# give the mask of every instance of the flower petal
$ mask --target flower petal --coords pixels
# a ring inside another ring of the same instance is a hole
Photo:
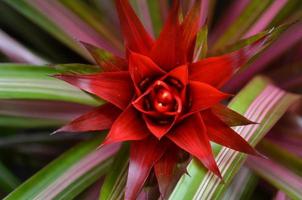
[[[126,108],[133,96],[132,86],[132,82],[130,76],[128,72],[106,72],[102,73],[86,75],[53,75],[57,78],[65,81],[77,87],[90,93],[94,94],[107,101],[113,104],[122,109]]]
[[[99,131],[107,129],[109,129],[118,116],[121,112],[118,108],[112,105],[112,104],[107,103],[77,118],[68,124],[64,126],[53,133],[62,132],[78,132],[95,131]]]
[[[170,121],[161,124],[160,122],[155,122],[151,119],[145,115],[143,117],[146,124],[149,130],[153,135],[159,139],[160,139],[172,128],[176,121],[176,117],[174,116],[171,117]],[[159,119],[158,121],[160,121]]]
[[[176,154],[178,153],[173,150],[175,149],[171,149],[172,145],[170,146],[168,146],[166,151],[162,157],[160,159],[154,166],[154,169],[156,177],[158,182],[161,195],[162,199],[165,199],[172,181],[174,177],[174,170],[176,166],[178,159]]]
[[[127,0],[115,0],[116,4],[117,11],[118,13],[122,31],[124,36],[125,44],[131,51],[134,51],[140,53],[144,55],[148,55],[153,45],[153,40],[147,32]]]
[[[109,132],[102,145],[109,144],[117,142],[132,140],[141,140],[147,137],[150,133],[147,128],[139,113],[132,107],[134,106],[129,106],[116,120],[113,124]]]
[[[267,37],[265,37],[237,51],[231,53],[216,57],[211,57],[207,58],[195,63],[191,64],[189,70],[190,76],[190,80],[193,80],[207,83],[215,87],[221,87],[225,82],[229,80],[232,75],[241,67],[246,64],[249,59],[250,59],[260,51],[265,43]]]
[[[103,71],[107,72],[118,71],[122,71],[127,70],[128,65],[126,60],[115,55],[103,49],[97,47],[91,44],[84,42],[81,41],[80,43],[85,47],[94,59],[96,63],[100,66]]]
[[[166,73],[161,69],[148,57],[144,56],[143,55],[131,52],[129,58],[129,72],[134,83],[137,89],[138,90],[143,89],[141,88],[145,86],[144,85],[140,85],[143,81],[147,80],[151,81],[155,78],[159,78],[157,77],[162,76]]]
[[[211,108],[212,113],[216,116],[222,121],[229,126],[240,126],[244,125],[255,124],[255,122],[253,122],[246,118],[240,114],[221,104],[217,104]]]
[[[211,141],[222,145],[235,150],[249,154],[255,155],[259,155],[256,150],[237,133],[232,129],[225,124],[217,117],[210,112],[212,111],[204,111],[203,113],[202,111],[202,116],[206,125],[207,129],[207,133]]]
[[[176,127],[166,136],[171,140],[178,146],[197,158],[201,161],[204,166],[215,174],[219,177],[222,178],[218,167],[214,158],[209,139],[206,132],[207,132],[206,128],[199,113],[196,113],[183,121]]]
[[[200,13],[201,9],[200,8],[201,4],[201,0],[196,0],[194,4],[181,25],[181,37],[180,37],[178,50],[179,54],[182,58],[181,63],[191,62],[192,61],[195,45],[196,37],[199,30],[200,21],[201,17]]]
[[[186,86],[188,82],[188,66],[186,65],[182,65],[180,66],[179,66],[173,69],[169,72],[162,78],[163,80],[169,77],[174,78],[177,80],[179,80],[183,86]]]
[[[173,69],[162,78],[163,81],[164,79],[167,83],[168,81],[170,85],[174,85],[174,87],[179,89],[179,91],[181,98],[181,99],[184,103],[186,99],[186,90],[189,79],[188,78],[188,66],[186,65],[182,65]]]
[[[190,81],[189,86],[189,90],[190,100],[189,105],[190,103],[190,107],[186,114],[183,117],[183,118],[188,116],[192,114],[193,113],[201,111],[209,108],[221,101],[221,100],[225,99],[231,95],[226,94],[207,84],[201,82],[195,81]]]
[[[127,182],[125,192],[125,199],[130,200],[136,199],[139,192],[143,186],[151,170],[154,165],[161,157],[166,150],[164,141],[159,141],[153,137],[149,137],[144,140],[140,141],[135,141],[131,143],[129,168]]]
[[[179,62],[178,51],[178,41],[180,33],[179,15],[179,0],[175,0],[173,6],[172,10],[170,12],[167,20],[162,31],[161,32],[159,37],[154,44],[151,51],[150,56],[154,62],[160,66],[160,67],[166,71],[168,71],[179,65],[184,64]]]

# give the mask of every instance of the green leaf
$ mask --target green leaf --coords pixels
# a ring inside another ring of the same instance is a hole
[[[287,194],[287,196],[294,200],[298,200],[302,199],[302,190],[301,192],[302,184],[302,178],[290,170],[279,164],[273,161],[267,159],[259,161],[259,159],[253,158],[249,158],[247,163],[250,168],[258,175],[277,188]]]
[[[251,170],[246,167],[242,167],[236,175],[225,193],[222,198],[222,200],[245,200],[252,199],[252,195],[256,187],[259,180],[258,176],[255,175]]]
[[[42,67],[26,65],[8,64],[0,64],[0,99],[23,99],[50,100],[54,100],[70,102],[83,104],[88,105],[100,105],[102,101],[62,81],[61,81],[49,76],[63,71],[44,66]]]
[[[75,13],[84,20],[92,27],[101,34],[116,47],[120,50],[123,51],[124,47],[122,41],[118,39],[113,30],[110,30],[111,28],[112,27],[105,25],[102,19],[102,16],[98,14],[96,10],[89,6],[84,2],[79,0],[72,0],[74,1],[66,0],[59,0],[67,7],[68,7]]]
[[[53,23],[44,15],[36,9],[29,5],[26,1],[27,0],[4,0],[7,4],[11,6],[19,12],[28,18],[49,33],[66,45],[83,56],[86,57],[87,55],[75,41],[56,25]]]
[[[300,0],[290,0],[292,1],[288,1],[285,5],[278,13],[271,22],[270,25],[270,27],[272,27],[280,24],[284,22],[284,20],[290,19],[291,16],[295,10],[300,10],[301,8],[301,4]]]
[[[288,168],[290,168],[294,172],[302,176],[302,170],[301,172],[302,166],[302,158],[294,154],[293,154],[284,148],[283,148],[276,144],[266,139],[264,139],[257,145],[257,149],[258,149],[268,157],[277,161]]]
[[[229,105],[230,108],[244,115],[251,120],[260,123],[258,124],[241,127],[237,127],[234,129],[254,147],[279,119],[285,112],[289,106],[300,98],[299,96],[287,93],[272,85],[268,79],[263,77],[256,77],[237,95],[233,99]],[[246,158],[246,155],[216,144],[214,144],[213,148],[220,171],[221,170],[224,182],[210,172],[206,171],[195,159],[188,165],[187,170],[189,175],[185,174],[182,176],[170,197],[170,199],[176,200],[179,199],[219,199]]]
[[[203,26],[200,30],[197,35],[196,43],[194,53],[194,58],[195,60],[199,60],[206,57],[208,46],[207,42],[208,34],[208,28],[207,26]]]
[[[37,128],[56,127],[60,126],[64,124],[65,123],[60,120],[45,119],[41,119],[25,117],[10,116],[0,115],[0,127],[5,127],[10,128],[8,127],[21,128]]]
[[[127,176],[128,165],[129,149],[128,145],[124,145],[120,150],[118,154],[115,156],[114,161],[112,165],[111,171],[107,174],[101,189],[99,199],[102,200],[115,200],[122,199],[126,182]]]
[[[110,145],[96,150],[103,139],[96,138],[95,139],[82,143],[76,146],[68,151],[52,162],[29,179],[6,197],[5,200],[42,199],[72,199],[75,197],[89,186],[107,172],[112,162],[112,156],[119,149],[119,145]]]
[[[0,162],[0,190],[7,193],[11,191],[17,187],[20,184],[20,180],[12,174],[13,173],[9,171],[9,169]]]
[[[149,11],[152,23],[156,38],[158,36],[159,36],[161,29],[163,25],[163,21],[160,11],[159,13],[160,7],[159,3],[160,4],[158,0],[147,0],[148,5],[149,9]]]
[[[269,37],[267,39],[268,41],[266,45],[267,46],[273,42],[276,39],[285,31],[295,23],[295,22],[292,23],[284,24],[277,27],[260,32],[257,34],[247,38],[239,40],[221,47],[219,48],[209,50],[211,51],[207,54],[209,54],[212,56],[220,55],[238,50],[255,42],[261,38],[265,36]]]
[[[58,64],[53,66],[57,71],[58,69],[58,73],[67,73],[65,72],[72,73],[78,73],[85,74],[101,72],[99,71],[101,70],[99,66],[94,65],[82,64],[75,63],[73,64]]]
[[[240,39],[241,35],[251,26],[260,15],[272,2],[272,0],[252,0],[254,1],[250,1],[250,2],[242,12],[238,18],[229,26],[225,32],[215,43],[211,48],[211,49],[215,50],[220,48],[231,43],[232,43],[237,40]]]

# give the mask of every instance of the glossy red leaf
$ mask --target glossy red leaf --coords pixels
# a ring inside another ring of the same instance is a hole
[[[256,123],[249,120],[240,114],[221,104],[217,104],[211,107],[211,109],[212,113],[216,116],[222,121],[229,126],[240,126],[252,124],[254,124]]]
[[[222,100],[227,98],[231,95],[226,94],[207,84],[201,82],[195,81],[190,81],[189,86],[190,103],[190,107],[188,111],[184,116],[185,118],[193,113],[201,111],[210,108],[221,101]]]
[[[165,80],[168,81],[170,85],[172,85],[179,90],[181,99],[184,103],[185,102],[186,94],[186,90],[189,79],[188,78],[188,66],[186,65],[182,65],[173,69],[162,78],[164,80],[168,78],[169,80]]]
[[[80,43],[85,47],[94,59],[96,63],[100,66],[103,71],[107,72],[122,71],[127,70],[128,66],[127,60],[119,57],[103,49],[97,47],[91,44],[84,42],[81,41]]]
[[[200,20],[201,17],[200,12],[201,0],[196,0],[191,9],[185,18],[182,24],[181,25],[181,35],[179,41],[179,45],[178,49],[179,55],[177,55],[181,57],[181,63],[191,62],[192,61],[195,45],[196,37],[199,30]]]
[[[161,157],[166,150],[166,146],[164,141],[159,141],[153,137],[149,137],[144,140],[139,141],[135,141],[131,143],[129,168],[127,182],[125,192],[125,200],[134,200],[143,186],[151,170],[154,165]]]
[[[188,66],[186,65],[182,65],[180,66],[179,66],[173,69],[165,75],[162,79],[166,79],[167,77],[174,78],[179,81],[181,82],[182,86],[186,86],[188,82]],[[172,82],[171,84],[173,84]]]
[[[132,51],[143,54],[144,55],[148,55],[153,45],[153,40],[147,32],[132,8],[129,4],[128,0],[115,0],[116,4],[117,11],[119,16],[121,27],[123,34],[125,42],[125,46],[126,46]]]
[[[179,65],[184,64],[179,62],[178,54],[178,46],[180,31],[179,16],[178,18],[179,10],[179,0],[175,0],[171,11],[170,12],[167,20],[162,31],[161,32],[159,37],[156,41],[151,51],[150,56],[155,62],[157,64],[163,69],[167,71],[168,71],[175,67]]]
[[[87,75],[53,75],[57,78],[65,81],[77,87],[90,93],[94,94],[107,101],[113,104],[122,109],[126,108],[130,102],[133,96],[133,89],[132,91],[133,85],[130,76],[128,72],[106,72],[102,73]]]
[[[107,103],[77,118],[61,128],[54,132],[54,133],[61,132],[78,132],[95,131],[99,131],[107,129],[109,129],[121,112],[121,110],[111,104]]]
[[[229,80],[231,76],[251,58],[261,50],[265,43],[266,37],[256,41],[256,42],[241,49],[237,51],[231,53],[216,57],[211,57],[207,58],[195,63],[191,64],[189,74],[190,72],[190,79],[193,80],[207,83],[215,87],[221,87],[225,82]]]
[[[175,168],[178,161],[177,153],[177,149],[174,149],[172,145],[169,145],[166,151],[159,161],[154,165],[154,169],[156,177],[158,182],[161,195],[161,196],[164,200],[167,196],[168,191],[172,181],[173,181]]]
[[[157,121],[161,121],[159,120],[158,120],[155,122],[151,119],[145,115],[143,117],[146,124],[149,130],[153,135],[159,139],[161,139],[164,135],[168,133],[168,132],[173,126],[176,121],[176,119],[174,116],[171,120],[171,121],[161,124]]]
[[[155,78],[157,78],[165,74],[165,72],[154,63],[150,58],[143,55],[132,52],[131,51],[129,58],[129,72],[134,83],[138,91],[139,89],[143,87],[144,82],[150,81]]]
[[[249,143],[245,141],[242,137],[227,125],[222,122],[219,118],[212,114],[211,111],[204,111],[202,114],[202,118],[203,118],[207,128],[207,133],[211,141],[222,145],[235,150],[249,154],[255,155],[259,155],[253,147],[249,145]]]
[[[113,124],[109,132],[102,145],[118,142],[132,140],[141,140],[147,137],[150,133],[147,128],[140,114],[134,109],[132,105],[131,105],[119,116]]]
[[[178,146],[197,158],[204,166],[215,174],[219,177],[222,178],[218,167],[215,161],[214,157],[208,137],[206,128],[199,113],[197,113],[192,115],[183,121],[168,134],[167,133],[167,137],[171,140]]]

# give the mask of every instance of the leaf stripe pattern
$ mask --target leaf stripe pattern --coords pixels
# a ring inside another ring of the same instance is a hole
[[[254,121],[260,121],[264,118],[271,108],[275,106],[278,101],[285,95],[285,92],[271,85],[269,85],[257,98],[251,105],[244,116]],[[209,173],[208,172],[200,185],[201,186],[195,194],[194,199],[211,199],[217,186],[221,183],[221,180]],[[221,171],[223,176],[226,174],[228,168],[235,159],[235,158],[239,153],[230,149],[226,148],[222,148],[222,149],[216,157],[217,163]],[[260,125],[237,127],[234,130],[240,134],[244,138],[252,143],[254,142],[250,140],[254,132]]]
[[[45,188],[38,194],[35,196],[34,200],[45,199],[45,200],[54,198],[59,194],[63,192],[72,182],[74,182],[84,174],[91,170],[99,164],[103,162],[109,158],[117,152],[120,146],[120,144],[116,143],[118,144],[109,145],[101,149],[96,150],[91,153],[74,165],[63,174],[57,179]]]

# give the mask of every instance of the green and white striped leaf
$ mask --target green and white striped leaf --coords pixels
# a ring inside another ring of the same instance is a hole
[[[222,198],[222,200],[242,200],[251,199],[253,193],[256,187],[259,180],[259,177],[254,174],[250,169],[244,166],[239,171],[236,175],[225,193]]]
[[[125,144],[120,150],[116,156],[115,155],[114,161],[112,165],[111,171],[107,174],[101,189],[99,199],[102,200],[122,200],[126,183],[128,169],[129,155],[129,149],[128,145]]]
[[[49,76],[63,71],[59,70],[56,70],[52,68],[44,66],[42,67],[26,65],[8,64],[0,64],[0,99],[8,99],[43,100],[54,100],[70,102],[83,104],[88,105],[100,105],[102,101],[62,81],[61,81]]]
[[[72,199],[75,197],[107,172],[112,163],[112,157],[119,149],[120,145],[116,144],[107,146],[99,149],[96,149],[102,141],[99,137],[95,139],[82,143],[71,149],[52,162],[20,186],[6,197],[5,200],[44,199],[42,200],[51,199]]]
[[[229,105],[230,108],[242,114],[251,120],[259,123],[260,124],[237,127],[234,129],[254,147],[279,119],[285,112],[290,105],[300,98],[299,96],[287,93],[273,85],[267,78],[261,77],[256,77],[237,95],[234,98]],[[223,177],[225,183],[213,174],[207,171],[194,159],[188,166],[187,169],[189,175],[184,174],[180,179],[169,199],[173,200],[184,199],[218,199],[220,198],[232,179],[246,159],[246,155],[221,146],[219,145],[213,144],[213,150],[216,156],[216,160]]]

